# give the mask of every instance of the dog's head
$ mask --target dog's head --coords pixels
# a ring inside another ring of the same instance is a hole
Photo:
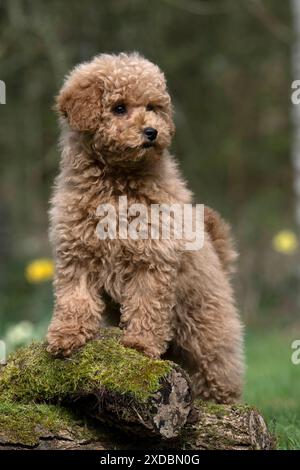
[[[90,62],[84,63],[76,67],[67,78],[57,98],[57,109],[63,120],[66,120],[70,128],[90,136],[93,147],[107,162],[135,162],[147,157],[160,155],[170,144],[174,129],[171,100],[167,90],[164,76],[158,67],[136,53],[128,54],[122,53],[118,55],[111,55],[105,54],[97,56]]]

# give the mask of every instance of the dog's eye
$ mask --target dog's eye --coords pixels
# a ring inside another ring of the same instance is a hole
[[[151,104],[147,104],[146,109],[148,111],[155,111],[156,108],[155,105]]]
[[[127,111],[126,105],[124,104],[119,104],[115,105],[112,109],[112,110],[115,114],[122,115],[126,113]]]
[[[148,103],[146,107],[146,110],[149,111],[155,112],[157,113],[163,110],[163,107],[161,105],[150,103]]]

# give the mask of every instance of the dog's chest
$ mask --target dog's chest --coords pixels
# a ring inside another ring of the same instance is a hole
[[[138,195],[130,193],[120,193],[116,194],[103,191],[97,195],[93,194],[83,202],[84,212],[78,221],[79,227],[80,238],[89,249],[93,249],[96,255],[106,258],[111,262],[118,256],[120,251],[123,253],[125,246],[134,242],[136,238],[140,238],[139,231],[149,223],[151,219],[151,207],[152,202],[144,195]],[[137,229],[135,234],[133,228]]]

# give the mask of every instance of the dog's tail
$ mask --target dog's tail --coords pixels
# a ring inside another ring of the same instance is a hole
[[[216,211],[205,205],[204,214],[204,218],[205,228],[210,237],[216,251],[223,267],[227,272],[233,272],[235,269],[235,262],[238,256],[234,248],[234,244],[232,239],[230,227],[221,217]]]

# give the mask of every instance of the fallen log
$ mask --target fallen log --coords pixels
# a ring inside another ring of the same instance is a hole
[[[110,428],[98,422],[87,420],[77,415],[69,409],[56,405],[36,404],[32,403],[27,404],[0,402],[0,450],[19,450],[23,449],[40,450],[107,450],[158,449],[211,450],[269,450],[275,447],[274,439],[268,431],[263,419],[257,410],[247,406],[213,405],[206,403],[197,403],[199,418],[195,423],[186,425],[178,437],[170,440],[148,439],[144,437],[137,438],[125,432]]]
[[[186,421],[192,406],[191,391],[187,374],[175,364],[169,361],[153,360],[132,349],[123,347],[119,341],[120,329],[103,329],[97,340],[89,342],[85,347],[68,359],[53,358],[47,351],[44,344],[36,343],[17,351],[10,359],[0,374],[0,395],[2,400],[13,402],[38,402],[72,404],[92,417],[139,434],[150,435],[157,435],[164,438],[175,438]]]
[[[32,448],[37,449],[134,449],[142,448],[155,449],[167,448],[200,450],[205,449],[271,449],[275,446],[273,437],[269,432],[262,417],[256,409],[245,405],[218,405],[197,401],[192,405],[188,376],[173,362],[150,359],[138,352],[124,347],[119,343],[120,333],[119,329],[102,329],[98,339],[89,343],[69,359],[57,359],[48,354],[44,344],[35,343],[14,353],[0,370],[0,449]]]

